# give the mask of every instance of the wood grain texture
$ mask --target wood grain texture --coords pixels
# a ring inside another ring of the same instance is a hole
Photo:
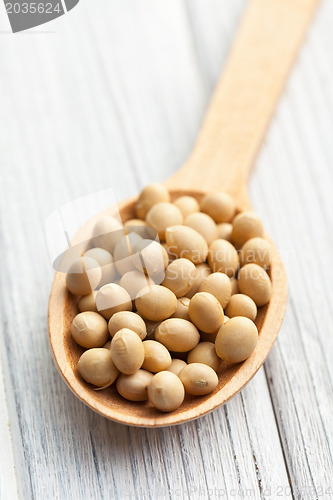
[[[333,134],[332,3],[324,1],[296,66],[253,173],[250,188],[251,199],[282,254],[290,281],[290,305],[282,332],[264,367],[246,388],[226,406],[197,421],[174,428],[143,430],[112,423],[91,412],[70,393],[54,368],[47,340],[46,311],[52,276],[44,238],[44,220],[51,211],[74,198],[114,185],[119,200],[131,196],[148,181],[165,179],[183,163],[189,153],[245,3],[241,0],[226,3],[216,0],[121,2],[114,0],[100,0],[100,10],[92,3],[82,2],[68,15],[44,28],[56,33],[0,35],[2,54],[0,141],[1,169],[0,198],[1,306],[4,370],[20,498],[102,499],[117,498],[208,498],[208,488],[226,488],[230,499],[232,488],[250,498],[288,498],[288,478],[295,498],[331,498],[328,492],[320,497],[320,487],[327,491],[333,475],[332,454],[332,321],[333,299],[330,288],[333,277],[331,253],[332,243]],[[2,16],[0,30],[9,30]]]
[[[4,385],[3,374],[0,372],[0,436],[1,454],[2,458],[0,461],[0,498],[11,498],[14,500],[18,500],[18,495],[16,481],[15,470],[10,423],[8,412],[8,404]]]

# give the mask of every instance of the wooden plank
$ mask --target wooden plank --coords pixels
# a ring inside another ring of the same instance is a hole
[[[325,47],[333,43],[328,19],[333,17],[327,0],[304,52],[308,58],[296,70],[291,89],[270,133],[251,186],[251,197],[282,252],[288,254],[290,240],[295,242],[295,253],[287,266],[296,313],[290,309],[281,336],[266,365],[273,409],[263,372],[259,373],[247,388],[228,405],[195,423],[150,434],[143,430],[126,428],[104,420],[77,401],[59,378],[49,354],[45,316],[52,273],[46,255],[43,225],[46,216],[54,209],[73,198],[114,185],[119,199],[129,196],[148,181],[165,178],[184,161],[192,145],[211,90],[231,37],[242,3],[202,2],[124,2],[101,0],[102,10],[83,2],[65,18],[54,23],[55,34],[3,36],[3,71],[0,86],[5,120],[1,120],[0,148],[2,173],[0,238],[2,261],[1,283],[4,294],[6,357],[11,362],[6,377],[11,417],[16,409],[18,420],[14,438],[14,455],[25,498],[53,498],[121,498],[125,491],[130,498],[169,497],[174,487],[185,497],[204,498],[215,488],[254,490],[253,498],[259,498],[271,484],[273,495],[288,484],[279,438],[280,434],[295,496],[303,488],[328,486],[332,470],[331,390],[332,372],[332,340],[328,334],[332,309],[331,268],[308,270],[312,262],[330,261],[332,214],[330,160],[333,156],[331,118],[333,73]],[[314,184],[313,163],[320,175]],[[310,297],[307,290],[313,284],[315,292]]]
[[[0,372],[0,441],[1,449],[0,470],[0,499],[10,498],[14,500],[18,500],[18,494],[16,480],[16,475],[11,432],[11,422],[8,413],[7,400],[2,372]]]
[[[251,187],[251,193],[257,209],[263,214],[270,231],[274,230],[276,240],[284,258],[290,283],[290,300],[285,322],[278,341],[266,364],[267,373],[294,495],[301,498],[332,497],[331,480],[333,472],[332,451],[332,368],[330,361],[333,351],[332,337],[326,333],[332,330],[332,295],[330,291],[330,283],[333,275],[330,255],[332,216],[331,206],[332,172],[330,161],[332,150],[330,139],[333,127],[328,105],[333,93],[320,77],[323,71],[327,74],[327,56],[322,44],[320,50],[316,38],[321,38],[319,26],[324,26],[326,17],[333,14],[326,2],[319,14],[295,71],[281,106],[267,146],[263,151]],[[325,31],[325,36],[332,40],[332,35]],[[274,185],[274,189],[267,192],[268,185]]]

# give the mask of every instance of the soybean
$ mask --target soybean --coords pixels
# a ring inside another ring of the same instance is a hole
[[[185,296],[191,299],[199,290],[200,285],[204,279],[212,273],[212,271],[208,264],[204,263],[196,265],[197,274],[195,279],[190,290]]]
[[[271,246],[269,242],[263,238],[259,237],[255,237],[248,240],[242,247],[240,253],[240,260],[241,266],[250,263],[254,263],[264,268],[265,270],[269,268],[271,261]]]
[[[109,338],[109,334],[106,321],[98,312],[87,311],[86,312],[82,312],[76,315],[73,320],[71,326],[71,333],[76,343],[85,348],[95,348],[102,347]]]
[[[81,356],[78,363],[78,370],[82,378],[87,382],[99,387],[103,387],[107,385],[111,385],[116,379],[119,373],[119,371],[113,361],[111,352],[109,350],[102,348],[92,348],[84,352]]]
[[[183,222],[183,217],[182,213],[179,208],[171,203],[165,202],[160,202],[153,206],[149,211],[146,217],[146,221],[148,225],[155,229],[158,233],[160,240],[165,240],[165,231],[167,227],[184,223]]]
[[[271,293],[271,282],[269,277],[266,271],[260,266],[256,264],[247,264],[242,267],[239,273],[238,280],[238,284],[240,292],[247,295],[252,298],[258,307],[262,306],[268,303],[270,299]]]
[[[113,217],[105,216],[98,220],[94,227],[93,232],[93,240],[92,240],[94,247],[102,248],[112,253],[117,242],[122,238],[124,234],[124,230],[122,225],[119,220]]]
[[[123,397],[128,400],[133,401],[146,401],[148,398],[148,387],[153,377],[153,374],[143,369],[139,369],[138,371],[133,374],[129,375],[122,374],[118,377],[116,385],[118,393]]]
[[[173,318],[177,318],[184,319],[190,321],[188,310],[190,299],[190,298],[184,296],[177,299],[177,306],[175,311],[173,315],[172,316]]]
[[[217,238],[217,227],[215,221],[207,214],[200,212],[194,213],[187,216],[184,222],[186,226],[190,227],[200,233],[206,241],[208,245]]]
[[[146,274],[152,279],[157,282],[161,282],[164,277],[164,271],[168,264],[169,260],[167,252],[163,246],[159,242],[152,240],[146,239],[142,240],[135,245],[135,251],[140,255],[140,259],[135,259],[135,265],[139,271],[143,269]]]
[[[231,295],[231,285],[229,277],[223,273],[219,272],[217,273],[212,273],[202,281],[199,287],[199,292],[207,292],[212,294],[220,303],[223,310],[226,307],[230,299]]]
[[[90,293],[81,297],[78,303],[78,307],[80,311],[80,312],[91,311],[97,312],[97,309],[95,299],[97,292],[98,291],[94,291]]]
[[[218,378],[216,372],[209,366],[205,364],[201,363],[190,363],[180,372],[179,377],[185,387],[185,391],[189,394],[198,396],[202,395],[206,395],[210,393],[217,387],[218,383]]]
[[[132,311],[132,302],[130,296],[126,290],[119,285],[114,283],[113,283],[102,286],[98,291],[96,295],[96,305],[99,313],[103,315],[108,321],[114,313],[121,311]]]
[[[231,277],[235,275],[238,269],[239,265],[239,259],[238,254],[235,248],[231,243],[226,240],[218,239],[213,242],[209,247],[208,262],[213,272],[221,272],[227,274],[227,276]]]
[[[252,238],[257,237],[262,237],[264,232],[263,225],[261,220],[255,212],[247,211],[246,212],[242,212],[235,217],[233,221],[232,240],[237,248],[241,248],[245,242]]]
[[[187,359],[187,364],[196,363],[201,363],[209,366],[216,371],[220,368],[221,360],[216,353],[215,347],[214,343],[210,342],[200,342],[193,350],[189,352]]]
[[[146,276],[143,272],[140,272],[136,270],[134,271],[130,271],[124,274],[120,280],[119,285],[123,287],[128,293],[131,299],[134,300],[142,289],[146,287],[151,287],[155,285],[154,281]]]
[[[66,284],[67,288],[72,294],[79,295],[85,295],[91,293],[99,284],[102,276],[102,272],[100,266],[96,260],[89,257],[82,257],[74,261],[69,268],[66,277]]]
[[[233,227],[231,223],[220,223],[218,224],[217,225],[217,239],[224,239],[230,242],[232,241],[232,231]]]
[[[148,397],[150,402],[158,409],[165,412],[174,411],[182,404],[185,394],[184,386],[178,376],[169,371],[161,371],[154,376],[149,385],[148,390]]]
[[[182,213],[184,219],[189,215],[193,213],[199,212],[200,208],[200,206],[198,202],[194,197],[190,196],[182,196],[176,199],[175,199],[173,203],[177,206]]]
[[[172,363],[171,364],[167,370],[173,373],[178,376],[181,371],[187,364],[184,360],[175,358],[176,359],[172,359]]]
[[[216,223],[228,222],[232,219],[235,213],[235,204],[232,197],[226,193],[220,192],[213,192],[208,194],[201,200],[201,211],[206,213],[212,217]]]
[[[200,342],[200,335],[196,326],[189,321],[178,318],[171,318],[162,322],[157,328],[155,332],[155,339],[164,345],[168,350],[178,352],[186,352],[191,350]]]
[[[179,257],[188,259],[196,265],[205,261],[208,253],[208,248],[207,243],[200,233],[189,227],[180,225],[173,225],[175,226],[168,227],[165,232],[166,242],[171,251]]]
[[[257,315],[257,307],[254,301],[248,296],[244,294],[236,294],[231,297],[229,302],[225,310],[226,314],[231,318],[237,316],[243,316],[248,318],[254,321]]]
[[[200,292],[195,294],[190,301],[189,309],[189,313],[191,320],[198,329],[207,333],[213,333],[217,331],[219,327],[223,324],[224,316],[223,310],[219,302],[212,294],[205,292]]]
[[[168,191],[162,184],[155,183],[146,186],[142,191],[139,197],[135,208],[138,219],[145,219],[147,214],[152,207],[156,204],[160,202],[170,202],[170,197]]]
[[[111,342],[111,352],[113,361],[120,372],[129,375],[134,373],[141,368],[144,360],[144,349],[143,344],[137,333],[127,328],[123,328],[116,333]]]
[[[147,287],[141,290],[141,291],[135,300],[135,305],[140,315],[144,318],[151,321],[161,321],[170,317],[175,312],[177,305],[177,299],[174,293],[169,289],[159,285],[156,285],[151,288]]]
[[[136,253],[135,249],[135,245],[139,243],[142,239],[137,233],[131,233],[122,237],[115,246],[114,251],[114,257],[115,265],[119,273],[123,275],[126,273],[137,269],[136,263],[140,261],[139,257]]]
[[[184,258],[180,258],[170,263],[166,269],[165,273],[165,277],[162,283],[163,286],[169,288],[177,297],[181,297],[189,292],[194,282],[197,275],[197,270],[194,264],[189,260]]]
[[[223,360],[230,364],[242,362],[250,356],[256,347],[258,339],[258,331],[256,326],[249,318],[243,317],[235,317],[228,320],[220,329],[216,338],[215,347],[217,355]]]
[[[103,285],[111,282],[115,279],[116,273],[115,265],[114,264],[112,255],[106,250],[102,248],[93,248],[89,250],[84,254],[87,257],[91,257],[97,261],[101,268],[102,276],[98,286],[103,286]]]
[[[120,330],[124,328],[128,328],[133,331],[137,333],[141,340],[142,340],[147,336],[146,325],[142,318],[137,314],[133,312],[127,311],[121,311],[114,314],[110,319],[108,325],[108,329],[112,337]]]
[[[143,342],[144,352],[144,360],[142,368],[151,372],[156,373],[168,369],[172,362],[170,354],[167,348],[159,342],[152,340],[147,340]]]

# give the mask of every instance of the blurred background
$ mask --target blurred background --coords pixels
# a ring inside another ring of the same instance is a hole
[[[44,225],[47,215],[69,201],[106,188],[112,188],[118,200],[134,195],[148,182],[165,180],[182,165],[192,148],[206,108],[247,2],[215,0],[100,0],[96,2],[81,1],[70,13],[36,29],[12,35],[3,3],[0,7],[0,42],[1,64],[0,91],[0,250],[1,321],[0,434],[0,497],[8,500],[19,498],[95,499],[110,498],[208,498],[215,488],[254,498],[318,498],[329,498],[333,472],[333,389],[332,260],[333,198],[333,3],[327,0],[322,1],[306,38],[255,165],[249,188],[251,201],[281,253],[287,269],[290,293],[288,311],[278,339],[265,365],[248,386],[229,403],[208,416],[177,428],[150,430],[128,428],[105,420],[84,406],[69,391],[54,368],[48,343],[47,308],[53,272],[46,248]]]

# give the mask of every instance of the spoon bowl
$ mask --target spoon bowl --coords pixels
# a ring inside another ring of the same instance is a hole
[[[301,10],[297,0],[250,0],[239,29],[221,79],[217,86],[192,153],[185,165],[165,183],[169,189],[172,199],[182,195],[190,195],[200,200],[207,191],[225,191],[234,197],[238,211],[251,210],[246,188],[249,173],[280,95],[309,23],[319,0],[303,0]],[[79,376],[77,369],[78,359],[84,350],[73,341],[70,332],[71,322],[78,310],[77,299],[68,292],[65,285],[65,273],[56,273],[51,293],[49,307],[49,329],[51,346],[57,367],[74,394],[94,410],[108,418],[124,424],[147,427],[166,426],[183,423],[208,413],[227,401],[248,383],[264,362],[278,334],[283,318],[287,301],[287,281],[284,267],[277,250],[272,243],[272,258],[270,272],[272,291],[270,302],[266,306],[259,308],[256,323],[259,333],[259,339],[255,350],[247,360],[237,365],[223,365],[218,374],[218,385],[214,392],[206,396],[198,397],[187,396],[179,409],[165,414],[153,408],[149,402],[133,403],[122,398],[113,386],[97,392]],[[121,202],[118,208],[123,222],[135,217],[135,198]]]
[[[62,273],[56,273],[51,293],[49,308],[49,321],[50,343],[57,367],[67,383],[76,396],[93,409],[105,417],[129,425],[149,427],[164,426],[179,424],[204,415],[224,403],[245,386],[258,370],[267,356],[277,336],[284,314],[287,296],[287,280],[283,265],[276,249],[273,245],[272,263],[270,270],[272,282],[272,294],[270,302],[265,306],[258,309],[258,315],[256,321],[259,333],[259,339],[255,350],[249,358],[242,363],[231,365],[222,364],[218,374],[219,382],[217,388],[210,395],[199,397],[187,396],[180,408],[170,413],[162,413],[154,408],[149,402],[134,403],[124,399],[118,394],[114,385],[101,391],[97,391],[80,377],[77,368],[79,358],[84,351],[73,339],[70,332],[70,326],[73,319],[78,312],[78,299],[67,290],[65,284],[66,275]],[[135,217],[134,207],[136,199],[131,199],[119,204],[120,215],[123,222]],[[200,192],[171,190],[170,194],[172,200],[185,194],[195,197],[199,202],[204,193]],[[237,210],[242,211],[245,207],[239,206]]]

